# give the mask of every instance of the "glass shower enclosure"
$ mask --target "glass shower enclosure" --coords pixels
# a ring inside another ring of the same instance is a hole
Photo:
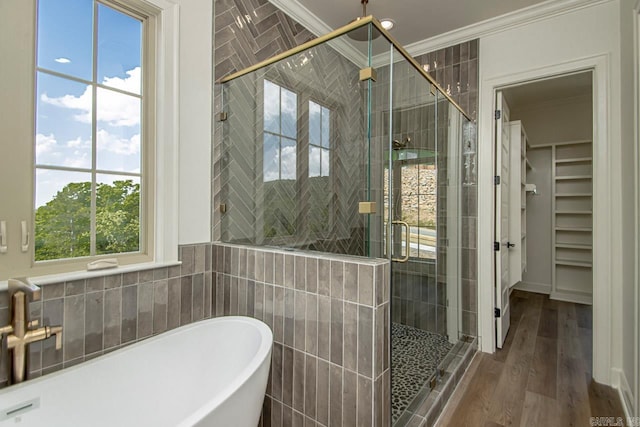
[[[219,198],[221,241],[389,259],[391,263],[391,412],[394,425],[404,425],[442,379],[455,348],[462,338],[459,303],[461,218],[460,202],[463,171],[462,138],[467,116],[433,80],[381,26],[375,18],[367,17],[245,70],[233,74],[221,80],[223,111]]]

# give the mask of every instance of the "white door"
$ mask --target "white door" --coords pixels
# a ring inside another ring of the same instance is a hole
[[[499,311],[496,317],[496,341],[498,349],[502,347],[510,325],[509,298],[509,250],[511,246],[509,239],[509,194],[510,190],[509,186],[510,178],[509,170],[510,158],[510,138],[509,109],[503,97],[503,93],[498,91],[496,105],[500,115],[496,120],[496,173],[501,179],[495,190],[495,240],[498,244],[494,252],[495,260],[495,286],[496,302],[495,306]]]

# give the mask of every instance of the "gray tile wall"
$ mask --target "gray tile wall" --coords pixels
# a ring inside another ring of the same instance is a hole
[[[428,72],[462,109],[468,113],[472,119],[476,119],[478,104],[478,54],[479,38],[463,43],[420,55],[415,58],[424,70]]]
[[[213,247],[216,283],[215,315],[248,315],[261,320],[270,326],[274,334],[271,372],[263,412],[262,426],[302,425],[321,426],[389,426],[389,282],[388,261],[279,250],[267,250],[255,247],[216,243]]]
[[[63,348],[56,351],[54,338],[31,344],[28,369],[30,379],[66,368],[179,326],[212,316],[215,305],[215,295],[212,278],[212,244],[199,244],[181,246],[178,251],[182,265],[110,275],[106,270],[104,276],[89,279],[42,285],[42,300],[30,304],[31,319],[40,321],[40,325],[63,325]],[[9,316],[7,292],[0,294],[0,325],[9,324]],[[2,356],[0,370],[0,387],[6,386],[7,358]]]
[[[473,121],[465,125],[463,130],[462,169],[462,205],[461,268],[462,284],[461,288],[462,334],[477,336],[477,196],[477,129],[476,118],[478,107],[478,93],[479,77],[478,72],[479,40],[475,39],[461,44],[445,48],[416,57],[416,59],[423,67],[471,117]]]

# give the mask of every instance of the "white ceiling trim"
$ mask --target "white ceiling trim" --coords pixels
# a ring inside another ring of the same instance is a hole
[[[407,45],[405,49],[414,57],[446,47],[491,34],[497,33],[505,30],[579,9],[615,0],[549,0],[544,2],[461,28],[433,37]],[[334,30],[305,7],[294,0],[268,0],[274,5],[308,29],[317,36],[324,35]],[[361,58],[365,56],[347,43],[340,43],[340,51]],[[374,63],[382,63],[381,58],[374,58]]]
[[[421,41],[407,45],[405,49],[413,56],[417,56],[474,39],[497,33],[516,27],[563,14],[580,9],[611,1],[613,0],[550,0],[492,18]]]
[[[305,28],[318,37],[329,33],[334,30],[318,17],[301,4],[296,1],[288,0],[269,0],[273,5],[305,27]],[[367,57],[351,44],[342,40],[335,39],[327,43],[359,67],[363,67],[367,62]]]

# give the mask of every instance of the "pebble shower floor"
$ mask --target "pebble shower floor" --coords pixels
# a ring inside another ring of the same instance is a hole
[[[401,324],[392,323],[392,348],[391,352],[392,364],[392,423],[395,424],[436,370],[438,365],[448,353],[453,346],[444,336]]]

